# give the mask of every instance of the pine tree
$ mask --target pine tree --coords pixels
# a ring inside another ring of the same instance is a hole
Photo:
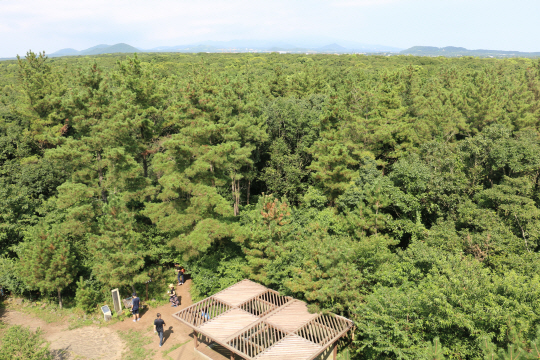
[[[352,120],[351,114],[344,100],[340,98],[339,93],[333,92],[325,107],[319,123],[320,139],[314,142],[309,151],[313,158],[312,163],[307,167],[311,172],[311,177],[327,196],[331,206],[333,206],[337,198],[348,186],[354,175],[354,171],[359,164],[358,157],[363,155],[362,145],[357,142],[353,135],[355,131],[351,128]]]
[[[32,286],[39,289],[43,292],[51,292],[56,291],[58,296],[59,305],[62,309],[62,300],[61,293],[63,289],[73,282],[77,270],[75,257],[71,250],[70,242],[66,235],[61,232],[57,226],[50,227],[41,222],[30,229],[25,237],[25,241],[20,252],[20,261],[19,266],[22,277]]]
[[[65,121],[65,115],[62,103],[63,97],[66,92],[66,85],[62,73],[53,68],[47,61],[47,57],[44,52],[37,54],[29,51],[24,60],[18,57],[18,61],[19,69],[18,78],[24,97],[21,103],[15,108],[15,112],[23,118],[29,119],[29,129],[31,135],[40,145],[44,149],[53,147],[62,142],[63,138],[67,135],[68,125]]]
[[[117,197],[110,197],[108,204],[103,206],[103,215],[98,219],[99,225],[98,234],[89,236],[88,247],[93,256],[92,270],[97,280],[109,287],[131,286],[135,292],[135,284],[142,283],[149,279],[148,275],[141,271],[145,264],[145,257],[148,251],[141,233],[136,232],[134,214],[128,210],[122,200]]]
[[[81,275],[80,279],[77,283],[77,287],[75,299],[77,303],[85,312],[89,313],[95,310],[100,296],[99,292],[94,289],[88,280],[86,282]]]
[[[268,285],[272,283],[274,273],[276,269],[272,269],[272,264],[279,258],[282,253],[288,251],[283,247],[285,239],[291,230],[287,226],[290,222],[290,218],[291,214],[290,207],[285,201],[280,201],[271,195],[261,196],[253,211],[243,214],[241,221],[243,225],[236,234],[235,241],[240,243],[246,256],[248,263],[247,273],[255,280]]]
[[[174,128],[174,123],[166,121],[164,114],[172,96],[169,88],[170,84],[163,79],[156,70],[153,63],[142,63],[136,53],[133,58],[128,58],[124,61],[117,61],[117,70],[113,75],[114,83],[118,88],[113,106],[116,110],[116,114],[112,120],[111,128],[118,133],[117,137],[123,145],[125,149],[136,161],[140,162],[143,178],[149,178],[149,169],[152,155],[157,151],[156,145],[161,137]],[[150,201],[148,195],[143,200]]]
[[[442,346],[438,337],[433,340],[433,343],[428,343],[427,355],[427,359],[430,360],[443,360],[445,359],[444,352]]]
[[[171,243],[176,246],[188,257],[197,255],[205,251],[214,243],[232,234],[229,216],[238,216],[241,199],[241,184],[245,177],[251,175],[253,167],[252,155],[256,144],[265,141],[266,135],[260,119],[256,96],[243,87],[239,79],[216,78],[212,73],[196,74],[197,81],[190,82],[182,89],[183,101],[177,105],[176,121],[180,126],[178,132],[162,143],[163,152],[155,155],[152,162],[154,170],[160,173],[159,183],[162,187],[161,193],[157,196],[161,203],[148,203],[145,212],[157,225],[160,230],[170,232],[173,236]]]
[[[76,182],[83,181],[90,185],[92,180],[98,183],[93,186],[98,187],[102,202],[107,202],[106,174],[109,163],[104,157],[105,151],[116,144],[115,138],[117,135],[110,129],[111,107],[113,95],[109,82],[105,77],[102,70],[94,62],[87,70],[80,69],[77,81],[81,86],[74,89],[70,97],[64,101],[69,112],[72,117],[70,126],[74,128],[76,132],[70,142],[56,156],[69,159],[72,167],[72,172]]]

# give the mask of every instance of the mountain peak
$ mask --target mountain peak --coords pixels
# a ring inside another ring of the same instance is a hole
[[[128,44],[124,43],[119,43],[114,45],[100,44],[81,51],[69,48],[60,50],[55,52],[50,55],[51,57],[64,56],[89,55],[97,55],[109,53],[133,53],[140,52],[140,50]]]
[[[345,52],[350,50],[336,43],[333,43],[322,47],[317,50],[322,51],[326,51]]]

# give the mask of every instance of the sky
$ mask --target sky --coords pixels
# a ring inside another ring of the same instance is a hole
[[[540,20],[540,0],[302,0],[69,0],[0,0],[0,57],[23,55],[29,50],[51,53],[63,48],[85,49],[98,44],[126,43],[144,49],[160,46],[184,45],[205,40],[222,41],[247,39],[285,41],[296,45],[307,42],[323,45],[340,40],[397,47],[405,49],[414,46],[459,46],[471,49],[510,50],[519,51],[540,51]]]

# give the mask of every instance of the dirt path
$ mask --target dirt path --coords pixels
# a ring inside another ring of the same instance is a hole
[[[51,349],[55,350],[57,360],[94,359],[120,360],[125,349],[125,344],[118,335],[118,331],[134,330],[140,335],[151,337],[153,341],[144,348],[155,350],[153,359],[158,360],[166,359],[181,360],[202,360],[203,358],[194,352],[191,328],[183,325],[171,315],[192,304],[189,289],[192,280],[188,280],[184,285],[177,287],[177,293],[181,302],[180,307],[172,307],[168,304],[155,309],[151,309],[141,314],[141,320],[135,323],[130,320],[126,320],[109,326],[98,327],[90,326],[69,330],[66,324],[47,323],[40,319],[21,312],[9,310],[0,315],[0,321],[12,325],[21,325],[29,327],[33,330],[39,328],[43,331],[45,339],[51,342]],[[158,312],[162,314],[162,319],[166,322],[163,347],[159,348],[159,337],[153,333],[153,323]],[[164,356],[163,354],[178,344],[182,345]]]
[[[192,330],[172,317],[173,314],[191,305],[192,303],[189,291],[191,280],[187,280],[184,285],[176,287],[176,291],[180,301],[180,307],[172,307],[168,304],[155,309],[151,309],[141,315],[140,321],[136,323],[130,321],[126,321],[114,324],[110,327],[111,329],[124,331],[132,329],[141,334],[153,338],[153,342],[144,348],[155,350],[154,360],[168,359],[181,360],[201,360],[203,358],[196,354],[193,349]],[[159,337],[153,333],[153,323],[156,318],[156,313],[160,313],[166,324],[164,328],[164,344],[160,349],[159,345]],[[168,354],[165,358],[162,354],[178,344],[184,344]]]
[[[55,353],[58,360],[64,360],[76,358],[91,359],[109,359],[116,360],[121,358],[123,347],[123,343],[115,331],[105,327],[100,328],[93,326],[86,327],[72,330],[68,330],[67,325],[49,324],[40,319],[21,312],[7,310],[0,318],[2,322],[12,325],[23,325],[35,331],[38,327],[43,331],[45,339],[51,342],[51,348]]]

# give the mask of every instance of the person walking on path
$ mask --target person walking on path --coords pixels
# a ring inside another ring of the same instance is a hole
[[[177,278],[178,284],[179,286],[184,284],[185,280],[185,271],[184,267],[180,266],[177,264],[175,265],[176,269],[175,270],[177,274]]]
[[[136,322],[140,320],[139,316],[139,312],[140,300],[137,296],[137,295],[135,292],[131,295],[133,296],[132,301],[132,306],[133,322]]]
[[[180,267],[181,278],[181,282],[180,285],[183,285],[185,282],[185,271],[184,267]]]
[[[178,285],[181,285],[181,273],[180,266],[177,264],[173,265],[175,266],[175,273],[176,271]]]
[[[180,305],[179,301],[177,297],[176,293],[174,289],[174,285],[173,284],[169,284],[169,289],[171,289],[167,292],[169,296],[169,301],[171,302],[171,306],[175,307]]]
[[[161,318],[161,314],[159,313],[157,313],[157,317],[154,321],[154,333],[158,333],[160,341],[159,346],[160,347],[162,347],[163,341],[163,334],[165,322]]]

